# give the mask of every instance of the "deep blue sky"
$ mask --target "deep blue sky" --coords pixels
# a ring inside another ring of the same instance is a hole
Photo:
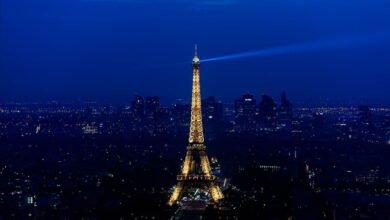
[[[385,0],[103,0],[0,0],[0,101],[22,100],[26,101],[56,99],[97,99],[121,101],[131,100],[134,94],[159,95],[165,100],[190,97],[191,71],[190,61],[192,57],[194,43],[198,43],[201,58],[205,58],[339,36],[350,36],[368,33],[390,32],[390,1]],[[374,45],[297,54],[291,54],[202,64],[201,75],[203,96],[214,95],[224,100],[230,100],[245,92],[255,93],[258,98],[264,92],[278,97],[282,90],[286,90],[293,101],[314,103],[326,100],[335,103],[342,102],[390,105],[390,43],[383,43]]]

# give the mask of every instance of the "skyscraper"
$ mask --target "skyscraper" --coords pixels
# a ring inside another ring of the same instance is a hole
[[[221,101],[219,101],[214,97],[208,97],[207,99],[203,99],[202,102],[202,115],[204,120],[204,124],[205,132],[207,133],[208,137],[212,136],[213,137],[218,133],[220,128],[221,128],[221,124],[223,120],[223,105]]]
[[[260,102],[259,106],[258,125],[258,130],[267,132],[274,131],[276,126],[276,105],[272,97],[268,95],[264,94],[263,96],[262,94],[262,99]]]
[[[188,119],[190,118],[190,106],[189,104],[177,103],[175,105],[174,103],[172,110],[172,114],[171,116],[174,121],[174,123],[176,126],[179,133],[186,132],[190,131],[189,130],[189,124],[190,124]]]
[[[216,120],[214,121],[219,121],[223,120],[223,107],[222,102],[217,100],[215,97],[211,96],[206,99],[203,99],[202,102],[203,111],[202,112],[205,119],[205,121]]]
[[[287,99],[286,92],[282,92],[281,97],[281,101],[280,106],[278,112],[278,125],[279,129],[288,130],[292,129],[291,128],[292,118],[292,106],[291,102]]]
[[[236,99],[234,104],[235,112],[235,118],[236,124],[235,129],[239,132],[246,133],[250,133],[255,132],[256,126],[256,100],[252,94],[244,94],[240,99]]]
[[[144,117],[145,109],[144,98],[141,96],[137,95],[132,103],[132,110],[133,114],[136,119],[140,119],[140,120]]]

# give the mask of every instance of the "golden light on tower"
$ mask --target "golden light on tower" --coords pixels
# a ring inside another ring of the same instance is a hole
[[[197,46],[195,44],[195,54],[192,60],[193,75],[192,84],[191,116],[189,136],[189,144],[187,147],[187,152],[182,167],[181,171],[177,178],[178,183],[174,188],[168,203],[169,205],[173,205],[176,201],[180,200],[182,194],[192,188],[207,190],[213,202],[217,202],[223,198],[222,192],[218,185],[215,182],[216,177],[212,173],[212,172],[208,157],[206,153],[206,147],[204,144],[204,136],[202,119],[201,106],[200,79],[200,60],[198,56]],[[199,163],[196,162],[195,157],[199,157]]]
[[[199,70],[200,66],[200,60],[198,56],[197,50],[197,46],[195,46],[195,53],[194,57],[192,61],[193,70],[192,91],[191,114],[191,118],[189,138],[189,143],[195,143],[202,144],[204,143],[203,126],[202,122],[201,105],[200,82]]]

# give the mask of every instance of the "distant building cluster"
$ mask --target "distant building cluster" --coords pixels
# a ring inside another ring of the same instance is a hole
[[[311,139],[356,140],[374,143],[390,143],[390,108],[384,108],[364,106],[341,107],[294,107],[284,91],[277,103],[270,95],[263,94],[258,101],[253,94],[245,94],[231,103],[226,104],[212,96],[202,100],[202,111],[206,138],[212,139],[221,134],[262,136],[266,138],[298,139],[303,140]],[[154,135],[174,135],[183,136],[188,134],[190,113],[190,104],[179,100],[173,105],[165,106],[160,103],[160,98],[155,96],[144,97],[137,95],[129,105],[106,105],[93,103],[73,104],[61,104],[57,103],[41,104],[6,104],[0,105],[0,133],[1,137],[14,136],[69,136],[92,135],[119,135],[123,136],[145,134]]]

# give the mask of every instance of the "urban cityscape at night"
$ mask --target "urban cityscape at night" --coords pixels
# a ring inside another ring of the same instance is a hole
[[[157,96],[138,96],[124,105],[111,105],[92,103],[78,103],[68,104],[56,102],[23,104],[19,103],[2,104],[0,108],[1,160],[1,182],[0,209],[2,218],[55,218],[59,216],[66,218],[86,218],[105,217],[110,218],[169,219],[179,208],[166,206],[170,194],[185,155],[190,121],[190,104],[182,101],[163,106]],[[228,216],[241,219],[275,218],[279,219],[294,218],[302,219],[367,218],[390,218],[390,167],[387,159],[390,154],[390,108],[362,106],[324,107],[299,107],[282,92],[279,98],[266,95],[243,94],[230,103],[223,103],[214,97],[202,98],[202,112],[205,134],[212,171],[220,180],[226,197],[222,205],[226,211],[207,211],[204,218],[214,219],[218,216]]]
[[[289,1],[188,0],[182,1],[91,0],[48,1],[3,0],[0,7],[0,219],[95,219],[174,220],[233,220],[390,219],[390,89],[388,85],[390,74],[390,4],[385,0],[370,2],[364,0],[326,1],[295,0]]]

